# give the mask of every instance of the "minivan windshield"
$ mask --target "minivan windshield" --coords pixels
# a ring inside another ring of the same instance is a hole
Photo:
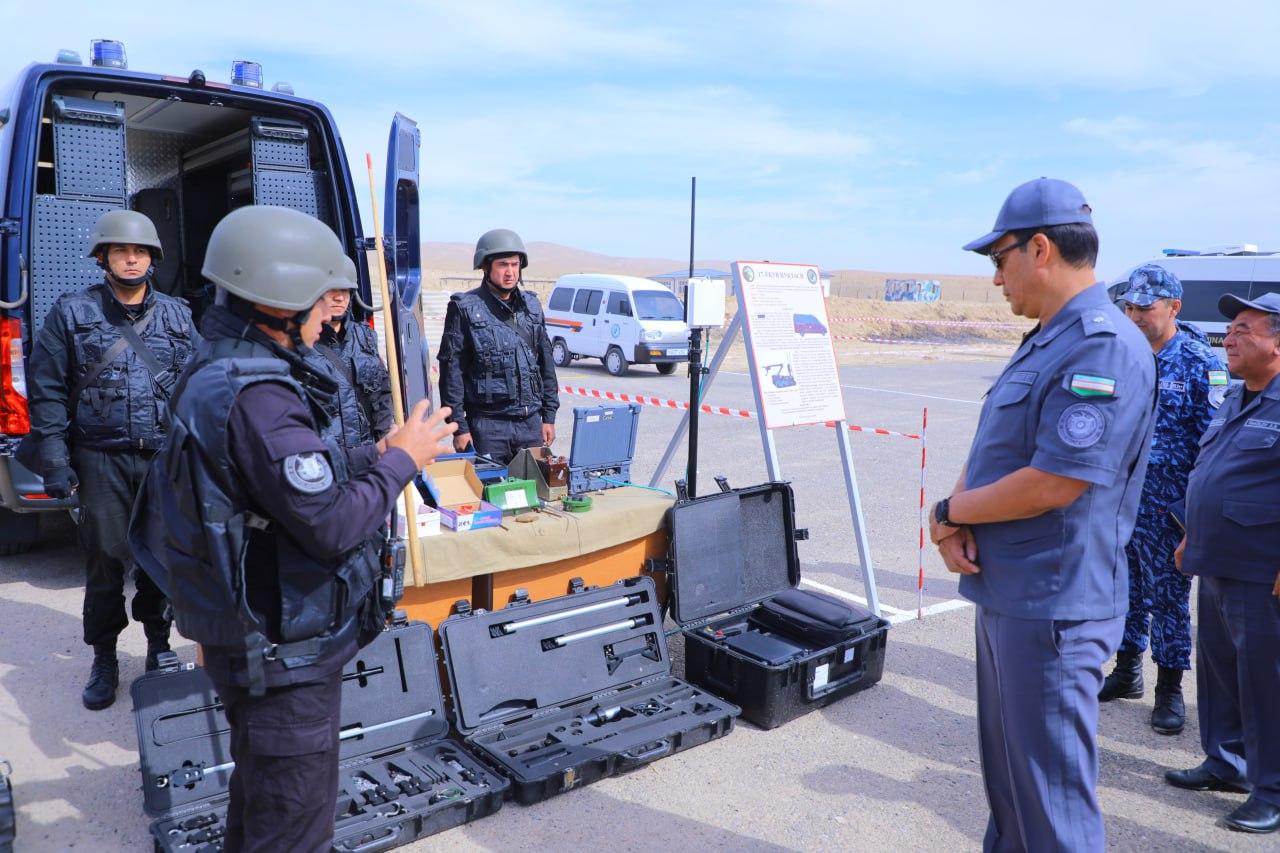
[[[652,291],[635,291],[633,294],[638,318],[642,320],[667,320],[684,321],[684,306],[674,295],[668,292]]]

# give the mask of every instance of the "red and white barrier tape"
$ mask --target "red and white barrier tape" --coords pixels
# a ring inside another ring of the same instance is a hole
[[[572,395],[620,402],[635,403],[653,407],[682,411],[690,409],[687,401],[590,389],[578,386],[560,385],[559,391]],[[701,412],[745,419],[757,419],[757,414],[749,410],[703,404],[699,407]],[[857,425],[845,424],[850,431],[917,440],[921,439],[920,435]],[[825,422],[824,426],[831,428],[835,426],[834,422]]]
[[[935,326],[950,327],[997,328],[1006,329],[1024,329],[1022,325],[1015,323],[996,321],[971,321],[923,319],[877,316],[833,316],[828,319],[834,322],[883,322],[906,323]]]

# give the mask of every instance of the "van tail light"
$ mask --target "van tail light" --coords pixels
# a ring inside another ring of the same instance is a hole
[[[20,320],[16,318],[0,319],[0,432],[9,436],[24,435],[30,432],[30,426]]]

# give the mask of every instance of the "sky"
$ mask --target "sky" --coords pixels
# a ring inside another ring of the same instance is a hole
[[[1280,122],[1273,110],[1280,76],[1280,4],[1231,0],[1205,3],[1076,0],[1073,4],[837,0],[634,2],[595,0],[381,0],[365,5],[316,0],[303,5],[229,0],[177,10],[177,3],[59,1],[56,15],[35,14],[29,3],[0,0],[1,79],[65,46],[86,55],[92,37],[123,40],[132,69],[184,75],[199,67],[213,80],[229,80],[232,59],[261,61],[268,84],[281,79],[334,112],[347,149],[366,222],[369,208],[364,152],[382,162],[391,118],[398,111],[417,120],[422,132],[422,239],[470,242],[489,227],[513,227],[528,241],[545,240],[612,255],[683,258],[688,256],[690,176],[697,176],[697,253],[700,258],[776,260],[885,271],[984,274],[991,266],[959,246],[989,230],[1004,196],[1018,183],[1043,175],[1071,180],[1087,195],[1101,239],[1100,277],[1109,277],[1168,248],[1250,242],[1280,250]]]

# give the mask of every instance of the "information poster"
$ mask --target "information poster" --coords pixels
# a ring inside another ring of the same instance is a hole
[[[739,261],[734,264],[735,282],[745,319],[746,339],[765,426],[770,429],[845,420],[845,414],[827,312],[817,267],[809,265]]]

